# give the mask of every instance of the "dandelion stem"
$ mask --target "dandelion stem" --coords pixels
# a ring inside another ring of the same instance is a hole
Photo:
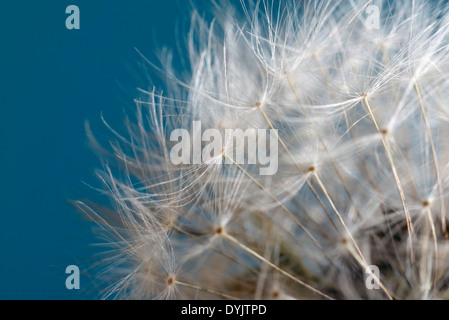
[[[390,164],[392,172],[401,200],[402,205],[404,210],[409,238],[410,252],[412,263],[414,260],[412,237],[413,226],[408,208],[406,204],[405,195],[395,164],[391,152],[391,150],[384,136],[385,135],[379,127],[373,113],[369,103],[366,95],[364,95],[363,100],[367,109],[369,115],[376,129],[381,136],[381,140],[386,153],[387,158]]]
[[[246,175],[247,177],[263,191],[274,201],[292,218],[295,222],[306,234],[319,249],[324,251],[322,247],[309,231],[307,229],[289,209],[284,205],[270,192],[251,175],[242,167],[238,164],[230,157],[225,153],[223,153],[223,156],[227,159]]]
[[[322,201],[321,200],[318,194],[311,183],[310,182],[307,178],[306,182],[309,187],[316,198],[322,207],[327,216],[332,223],[335,228],[338,229],[332,217]],[[302,169],[301,169],[294,159],[293,155],[291,153],[281,137],[276,133],[275,133],[278,140],[281,145],[287,153],[290,159],[292,160],[293,164],[302,175],[304,173]],[[271,129],[275,129],[274,128],[266,113],[262,110],[262,107],[260,107],[259,110]]]
[[[190,288],[199,290],[203,291],[220,296],[224,298],[230,299],[233,300],[240,300],[237,298],[224,293],[214,290],[206,288],[188,283],[182,281],[176,280],[174,280],[175,284]]]
[[[331,300],[336,300],[326,294],[302,281],[276,265],[242,243],[232,236],[224,232],[223,236],[232,242],[245,251],[268,265],[282,274],[287,277],[308,289],[325,298]]]
[[[435,251],[435,258],[434,275],[433,286],[436,287],[437,278],[438,274],[438,246],[437,241],[436,230],[431,213],[431,209],[428,205],[425,209],[429,222],[431,229],[433,240],[434,247]]]
[[[327,190],[318,175],[315,172],[314,176],[323,192],[326,198],[329,202],[333,210],[337,216],[340,222],[344,228],[354,245],[356,249],[362,260],[366,263],[366,260],[363,255],[354,238],[339,212],[335,206],[328,193]]]
[[[432,153],[433,160],[435,167],[435,172],[438,185],[438,189],[440,201],[441,218],[442,226],[442,230],[444,234],[446,231],[446,223],[445,210],[443,198],[443,191],[441,177],[435,145],[429,123],[423,103],[422,97],[420,91],[417,81],[414,82],[414,88],[417,94],[419,102],[421,112],[426,129],[430,144],[430,148]]]
[[[335,171],[341,182],[351,202],[354,206],[359,215],[359,209],[355,202],[346,182],[343,177],[333,159],[330,159],[330,161],[335,170]],[[286,75],[290,87],[294,94],[297,101],[300,106],[302,106],[301,100],[300,100],[289,74]],[[327,147],[314,123],[311,121],[314,130],[317,134],[318,139],[326,152],[328,152]],[[328,216],[330,216],[327,210],[319,197],[313,193],[322,206]],[[315,54],[313,54],[315,62],[321,70],[321,66]],[[309,112],[304,108],[302,109],[306,117],[310,118]],[[347,126],[348,126],[348,121],[347,117],[346,110],[343,110],[344,115]],[[324,78],[327,86],[330,87],[326,76],[323,73],[323,78]],[[330,218],[334,226],[336,226],[332,218]],[[312,184],[308,183],[309,186],[312,190]],[[335,95],[331,92],[334,99],[336,99]],[[292,161],[294,161],[292,157]],[[314,192],[314,190],[311,191]]]
[[[389,300],[393,300],[393,298],[387,289],[380,280],[373,272],[370,276],[372,277],[386,295],[387,296]],[[366,261],[360,259],[360,256],[355,252],[353,250],[352,246],[349,245],[348,248],[349,251],[360,265],[363,267],[361,268],[367,269],[368,265],[366,262]]]

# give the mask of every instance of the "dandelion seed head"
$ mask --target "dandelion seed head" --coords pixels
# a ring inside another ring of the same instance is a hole
[[[103,211],[79,201],[76,205],[99,224],[99,233],[113,249],[104,261],[110,285],[104,297],[148,299],[196,298],[249,299],[448,299],[449,246],[446,226],[449,183],[449,82],[446,75],[449,70],[449,6],[441,1],[431,2],[378,0],[379,28],[367,28],[367,1],[294,1],[277,4],[265,1],[242,1],[239,8],[220,0],[211,8],[215,19],[208,21],[194,9],[191,16],[191,28],[186,37],[186,70],[176,70],[172,65],[173,55],[164,50],[161,66],[151,65],[165,74],[166,86],[163,93],[152,89],[140,89],[134,116],[127,119],[124,133],[114,129],[103,119],[115,138],[108,146],[101,147],[94,135],[89,135],[104,164],[98,175],[103,187],[99,189],[111,199],[111,208]],[[204,139],[195,140],[195,120],[204,130],[215,129],[225,138],[215,154],[204,161],[196,152],[212,142]],[[175,164],[169,156],[177,142],[170,135],[179,128],[188,138],[180,151],[189,150],[189,156]],[[265,143],[277,147],[276,154],[262,153],[260,143],[253,150],[247,141],[259,141],[259,130],[277,130]],[[381,273],[375,291],[367,288],[364,277],[366,268],[373,265],[379,267]],[[270,175],[259,174],[265,159],[277,160],[277,172]],[[227,130],[248,130],[241,145],[225,135]],[[246,155],[241,163],[233,157],[240,146]]]

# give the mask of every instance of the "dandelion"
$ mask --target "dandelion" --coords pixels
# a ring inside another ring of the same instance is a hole
[[[164,95],[152,89],[142,90],[136,101],[135,118],[127,121],[127,134],[121,134],[111,129],[116,136],[107,155],[103,154],[104,168],[98,175],[114,205],[113,210],[97,210],[79,200],[78,207],[98,222],[101,234],[113,248],[104,262],[111,283],[103,297],[142,299],[449,299],[448,279],[449,253],[447,214],[449,182],[449,80],[449,8],[445,1],[287,1],[276,5],[267,1],[241,1],[241,9],[222,1],[214,5],[214,19],[210,24],[193,10],[186,54],[190,70],[180,78],[170,64],[170,57],[161,69],[169,80]],[[179,128],[195,134],[195,123],[199,121],[203,128],[216,129],[224,138],[227,130],[250,130],[240,143],[228,138],[218,150],[211,148],[213,134],[196,144],[190,141],[185,145],[195,158],[189,163],[170,160],[174,143],[170,134]],[[274,174],[259,174],[266,163],[255,157],[263,144],[249,145],[254,134],[264,130],[275,132],[274,141],[260,140],[278,148],[270,150],[270,157],[276,155],[278,168]],[[366,28],[366,9],[370,4],[379,7],[379,28]],[[373,277],[378,290],[365,286],[365,270],[372,265],[379,267],[380,274]],[[238,149],[246,154],[238,160],[233,156]],[[207,161],[202,161],[202,150],[207,150]],[[91,135],[92,143],[100,149],[95,137]]]

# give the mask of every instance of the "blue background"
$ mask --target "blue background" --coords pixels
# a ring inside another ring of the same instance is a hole
[[[88,147],[84,124],[87,119],[97,137],[110,137],[100,120],[101,113],[114,125],[121,123],[124,113],[132,110],[132,99],[136,96],[135,87],[146,84],[137,64],[143,61],[134,49],[136,47],[153,61],[153,52],[165,45],[174,48],[178,38],[188,31],[182,27],[189,18],[184,2],[176,1],[75,0],[33,1],[0,0],[0,9],[0,234],[0,299],[85,299],[98,298],[100,284],[84,269],[96,261],[92,255],[99,250],[91,246],[98,241],[91,231],[92,225],[67,201],[86,198],[94,200],[97,194],[82,182],[97,184],[94,169],[100,167],[100,162]],[[67,290],[65,286],[65,267],[73,263],[81,268],[81,290]],[[65,8],[72,3],[80,8],[80,30],[67,30]]]

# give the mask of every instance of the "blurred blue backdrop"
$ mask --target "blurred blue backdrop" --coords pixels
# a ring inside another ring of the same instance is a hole
[[[101,111],[113,125],[121,122],[124,112],[132,106],[136,87],[140,85],[138,75],[138,62],[142,61],[134,47],[151,58],[154,51],[164,46],[175,47],[177,32],[184,33],[182,26],[190,18],[183,14],[186,5],[183,1],[117,0],[57,0],[31,1],[1,0],[0,5],[0,189],[0,280],[0,299],[85,299],[98,298],[97,283],[82,270],[94,261],[92,244],[97,242],[89,224],[67,200],[87,198],[95,201],[95,192],[82,182],[95,183],[94,169],[101,165],[88,146],[83,121],[88,120],[93,131],[100,133],[105,129],[100,120]],[[72,264],[81,266],[81,290],[67,290],[65,286],[65,267]],[[80,30],[66,30],[66,7],[73,4],[80,8]]]

